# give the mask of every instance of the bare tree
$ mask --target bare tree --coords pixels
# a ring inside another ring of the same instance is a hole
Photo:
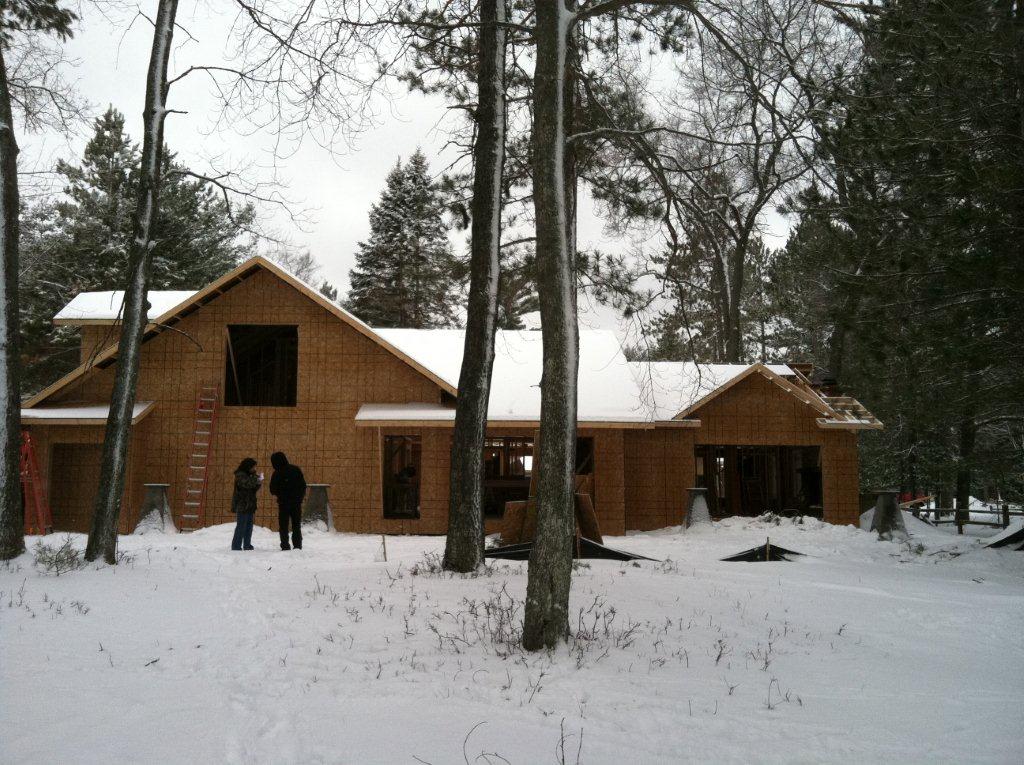
[[[568,57],[573,31],[573,0],[538,1],[536,5],[536,64],[534,77],[533,184],[536,230],[538,286],[543,334],[543,374],[541,384],[541,411],[537,530],[529,561],[527,595],[524,616],[523,646],[529,650],[551,647],[565,639],[568,629],[568,604],[571,575],[571,543],[574,525],[573,485],[575,460],[578,357],[578,329],[575,295],[574,258],[570,251],[565,169],[566,139],[565,113]]]
[[[506,0],[480,0],[478,100],[475,116],[477,129],[474,147],[474,175],[471,208],[470,278],[463,360],[460,375],[451,456],[449,520],[444,561],[446,569],[463,572],[475,570],[483,561],[482,455],[485,436],[494,352],[495,329],[497,325],[503,176],[505,145],[505,98],[504,89]]]
[[[322,269],[321,265],[308,250],[297,250],[292,247],[283,244],[267,252],[267,257],[278,264],[298,278],[308,284],[313,284],[318,277]]]
[[[177,0],[159,0],[156,16],[153,21],[154,33],[147,78],[143,117],[144,131],[139,187],[134,218],[133,238],[130,244],[122,331],[119,339],[116,370],[105,434],[98,490],[85,556],[89,562],[101,557],[111,565],[116,561],[117,534],[127,463],[142,341],[147,319],[149,270],[153,243],[153,228],[159,208],[159,194],[164,147],[164,126],[168,111],[168,67],[177,13]]]
[[[11,0],[0,7],[0,393],[3,409],[0,413],[0,448],[4,449],[0,463],[0,559],[7,560],[15,557],[25,550],[19,460],[20,438],[20,406],[18,343],[19,302],[18,297],[19,255],[19,223],[20,209],[17,155],[18,151],[12,106],[13,96],[7,66],[7,53],[17,35],[33,31],[50,34],[65,39],[70,36],[75,15],[59,6],[55,0]]]

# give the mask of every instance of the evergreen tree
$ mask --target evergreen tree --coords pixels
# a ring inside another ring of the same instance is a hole
[[[24,254],[20,279],[24,297],[21,304],[23,391],[38,389],[75,366],[79,357],[77,331],[52,327],[53,314],[80,291],[119,289],[123,286],[138,178],[139,150],[124,130],[124,117],[112,107],[94,121],[94,132],[77,164],[59,161],[56,170],[65,180],[64,197],[36,204],[24,211],[22,242]],[[244,235],[253,222],[254,210],[249,206],[230,211],[221,197],[200,181],[191,179],[169,153],[165,153],[160,215],[156,221],[151,280],[153,289],[198,289],[221,275],[254,252],[253,242]]]
[[[497,313],[497,326],[502,329],[511,330],[523,329],[522,315],[539,311],[539,304],[536,291],[535,254],[532,248],[513,248],[502,254],[498,282]]]
[[[18,176],[18,143],[15,128],[12,89],[8,74],[9,51],[13,40],[32,31],[66,40],[71,36],[71,24],[78,19],[74,13],[59,6],[56,0],[5,0],[0,6],[0,560],[11,560],[24,551],[24,502],[18,478],[19,470],[20,422],[19,408],[20,380],[20,234],[21,203]],[[45,88],[38,89],[48,96],[54,95]]]
[[[337,302],[339,293],[337,288],[328,281],[324,279],[319,288],[319,292],[332,303]]]
[[[380,201],[371,208],[370,217],[371,234],[367,242],[361,242],[356,257],[356,267],[350,271],[350,289],[345,307],[372,326],[423,328],[449,326],[456,324],[457,290],[461,269],[452,252],[444,219],[444,201],[438,187],[430,178],[427,160],[421,151],[416,151],[404,165],[399,161],[389,174]]]
[[[1024,104],[1018,96],[1024,89],[1024,13],[1019,4],[990,0],[935,3],[928,0],[902,0],[886,4],[863,25],[864,59],[855,76],[825,100],[831,121],[819,129],[817,149],[835,180],[827,193],[813,189],[796,201],[802,219],[783,255],[790,269],[785,319],[795,328],[804,327],[821,350],[817,360],[839,375],[841,384],[869,403],[888,427],[864,438],[863,475],[872,483],[894,483],[906,489],[955,490],[961,503],[991,464],[979,454],[1013,454],[1017,471],[1000,466],[1001,480],[1022,483],[1024,457],[1019,446],[1024,427],[1023,324],[1018,306],[1024,287],[1022,213],[1024,209]]]

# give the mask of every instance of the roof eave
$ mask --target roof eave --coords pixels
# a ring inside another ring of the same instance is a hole
[[[702,421],[692,419],[680,421],[674,420],[651,421],[647,420],[630,420],[579,419],[576,427],[588,429],[650,430],[658,428],[699,428]],[[411,418],[407,419],[383,418],[359,418],[354,420],[356,427],[391,428],[411,427],[424,428],[454,428],[454,419]],[[487,419],[486,428],[540,428],[540,419]]]
[[[29,417],[25,418],[23,414],[21,421],[22,426],[44,427],[57,426],[94,426],[105,425],[108,417],[72,417],[60,418],[56,417],[38,418]],[[132,417],[131,424],[136,425],[148,416],[155,408],[157,402],[148,402],[142,411]]]
[[[856,431],[867,430],[884,430],[884,424],[879,420],[869,421],[857,421],[823,418],[818,418],[816,422],[819,428],[823,429],[844,430]]]

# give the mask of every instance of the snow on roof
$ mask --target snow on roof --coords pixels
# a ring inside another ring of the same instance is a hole
[[[109,404],[89,405],[66,407],[49,407],[21,408],[21,419],[24,424],[57,424],[72,421],[78,422],[83,424],[104,423],[109,415]],[[135,402],[132,414],[132,423],[138,421],[152,409],[154,402]]]
[[[111,322],[119,320],[124,297],[124,291],[83,292],[78,294],[54,316],[54,323],[72,324],[83,322]],[[189,290],[157,290],[148,292],[149,309],[147,319],[153,320],[194,296],[197,292]]]
[[[749,368],[746,364],[722,365],[701,365],[685,362],[627,362],[616,333],[608,330],[580,330],[578,420],[586,422],[648,422],[669,420]],[[542,371],[542,334],[536,331],[499,330],[496,334],[495,355],[488,419],[495,421],[537,421],[540,415],[540,382]],[[463,352],[464,331],[452,329],[373,329],[385,340],[457,388]],[[365,420],[414,420],[451,418],[453,414],[430,413],[420,408],[431,404],[415,404],[404,410],[394,405],[386,412],[364,405],[358,418]],[[770,365],[769,369],[784,376],[793,374],[787,365]]]
[[[578,405],[579,419],[587,421],[634,421],[646,419],[639,409],[634,383],[627,371],[619,340],[612,331],[580,330],[580,343]],[[527,330],[498,330],[495,341],[495,357],[488,417],[492,420],[513,420],[536,421],[540,415],[540,383],[542,372],[542,336],[540,332]],[[452,385],[457,387],[463,353],[464,331],[451,329],[418,330],[404,329],[374,329],[381,337]]]
[[[454,422],[456,409],[439,404],[426,402],[416,403],[362,404],[355,417],[356,421],[384,422],[389,421],[409,421]]]

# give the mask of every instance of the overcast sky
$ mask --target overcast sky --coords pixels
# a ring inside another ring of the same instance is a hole
[[[172,87],[169,106],[189,113],[169,115],[165,133],[166,142],[193,170],[204,171],[213,163],[220,167],[252,165],[250,176],[268,178],[273,174],[286,185],[281,192],[307,215],[302,229],[281,213],[269,210],[264,214],[271,226],[302,248],[308,248],[323,267],[322,276],[344,291],[358,241],[368,236],[368,211],[383,189],[386,174],[398,159],[422,147],[436,173],[454,158],[444,150],[446,109],[442,100],[409,93],[397,85],[392,99],[377,102],[375,127],[361,135],[349,150],[332,152],[307,139],[287,157],[275,159],[273,148],[276,136],[266,131],[247,134],[236,126],[214,127],[218,103],[210,83],[199,73]],[[84,17],[73,40],[66,45],[70,56],[78,60],[67,74],[97,116],[110,104],[126,114],[126,128],[135,140],[140,140],[146,69],[152,40],[152,26],[127,11],[104,16],[93,11]],[[193,65],[225,64],[233,47],[229,35],[234,18],[233,4],[225,0],[209,3],[196,0],[179,5],[179,23],[188,33],[177,31],[171,77]],[[22,137],[22,169],[50,168],[57,157],[77,158],[91,130],[86,124],[71,140],[53,135]],[[618,252],[627,244],[607,238],[592,206],[583,201],[579,214],[579,241],[582,248],[598,247],[607,252]],[[607,327],[616,323],[609,311],[603,310],[591,322]],[[151,15],[155,1],[141,4]]]
[[[275,160],[272,151],[275,137],[265,131],[250,135],[228,128],[213,128],[218,103],[206,75],[195,74],[172,88],[169,107],[188,111],[188,115],[170,114],[164,135],[170,148],[197,172],[206,169],[212,157],[217,165],[243,166],[253,162],[258,166],[250,175],[269,178],[273,167],[286,186],[282,191],[298,208],[309,212],[303,231],[282,214],[269,211],[277,230],[287,233],[294,242],[309,249],[323,266],[323,275],[344,290],[358,240],[368,236],[368,210],[383,189],[385,178],[398,157],[407,157],[420,146],[438,173],[454,156],[444,150],[446,109],[442,100],[409,93],[397,85],[391,102],[381,99],[376,105],[376,127],[360,136],[350,150],[332,153],[308,139],[290,156]],[[140,140],[146,69],[153,32],[148,22],[137,18],[126,32],[132,13],[120,13],[108,19],[94,12],[86,16],[67,50],[78,62],[68,73],[96,116],[110,104],[126,114],[127,129],[135,140]],[[230,47],[231,3],[221,0],[222,14],[211,10],[205,3],[181,3],[178,20],[197,41],[178,31],[171,76],[195,64],[224,64]],[[23,167],[50,166],[57,157],[77,158],[91,129],[87,124],[71,141],[52,135],[23,137]],[[582,216],[581,239],[584,245],[604,244],[600,224],[586,210]]]

